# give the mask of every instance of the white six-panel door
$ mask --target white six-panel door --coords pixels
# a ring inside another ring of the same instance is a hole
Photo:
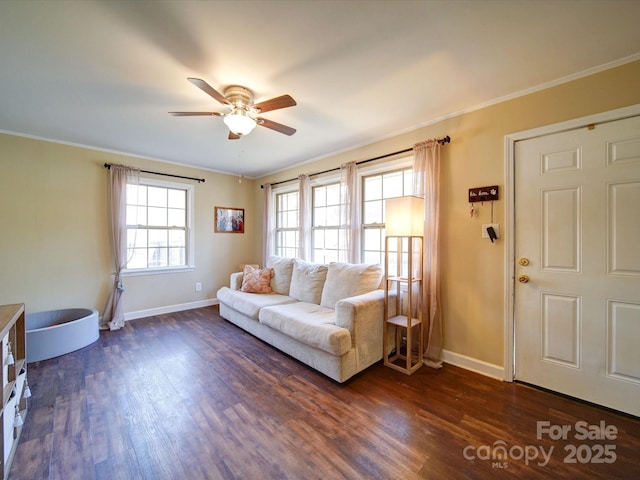
[[[514,172],[515,207],[515,276],[514,299],[515,333],[515,375],[516,379],[636,415],[640,415],[640,116],[516,142]]]

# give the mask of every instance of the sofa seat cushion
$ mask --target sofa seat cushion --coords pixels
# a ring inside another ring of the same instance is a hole
[[[304,302],[262,308],[259,314],[259,322],[265,325],[307,345],[320,349],[336,356],[341,356],[347,353],[351,347],[351,336],[348,330],[335,325],[335,311],[318,305]]]
[[[281,305],[289,303],[296,302],[296,300],[288,296],[276,294],[259,294],[243,292],[238,290],[233,290],[227,287],[222,287],[217,293],[218,300],[237,311],[257,321],[259,312],[264,307],[276,305]]]

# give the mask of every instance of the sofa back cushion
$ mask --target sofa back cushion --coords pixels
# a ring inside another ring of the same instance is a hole
[[[284,295],[289,295],[294,262],[294,258],[286,258],[273,255],[269,258],[267,263],[267,267],[272,268],[274,272],[274,274],[271,280],[271,287],[274,293]]]
[[[290,296],[300,301],[319,305],[320,303],[328,269],[327,265],[316,264],[306,262],[296,259],[294,262],[289,295]]]
[[[272,289],[269,285],[273,275],[273,270],[269,268],[262,269],[256,268],[250,265],[245,265],[243,272],[243,277],[240,291],[249,293],[266,294],[272,293]]]
[[[333,262],[329,264],[326,279],[322,293],[320,305],[324,307],[334,309],[337,301],[350,297],[363,294],[377,289],[380,285],[382,278],[382,269],[380,265],[368,264],[351,264],[345,263]]]

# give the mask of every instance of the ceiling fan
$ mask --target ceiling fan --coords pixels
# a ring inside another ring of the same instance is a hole
[[[196,78],[187,78],[190,82],[219,102],[229,108],[229,112],[168,112],[175,116],[221,116],[229,129],[229,139],[237,139],[248,134],[258,125],[271,129],[290,136],[297,132],[294,128],[257,116],[265,112],[294,106],[298,103],[289,95],[284,95],[254,104],[254,95],[252,91],[245,87],[237,85],[231,85],[225,88],[223,94],[214,89],[206,81]]]

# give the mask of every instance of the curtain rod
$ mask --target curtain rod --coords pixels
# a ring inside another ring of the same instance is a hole
[[[197,178],[193,177],[170,174],[168,174],[159,172],[144,170],[140,170],[141,173],[144,173],[157,175],[170,177],[177,178],[192,180],[196,181],[199,183],[204,183],[206,179],[202,178]],[[109,169],[111,168],[111,164],[107,163],[105,163],[103,168]]]
[[[396,155],[409,152],[413,150],[413,147],[383,155],[376,157],[356,162],[356,165],[359,165],[382,159],[390,157]],[[341,167],[337,167],[315,173],[309,174],[309,177],[320,175],[331,172],[340,170]],[[436,140],[441,145],[443,145],[450,142],[451,140],[449,135],[445,135],[447,136]],[[291,178],[293,179],[284,180],[272,183],[271,184],[272,186],[281,184],[286,183],[297,180],[297,178]],[[264,189],[264,183],[259,187]]]

